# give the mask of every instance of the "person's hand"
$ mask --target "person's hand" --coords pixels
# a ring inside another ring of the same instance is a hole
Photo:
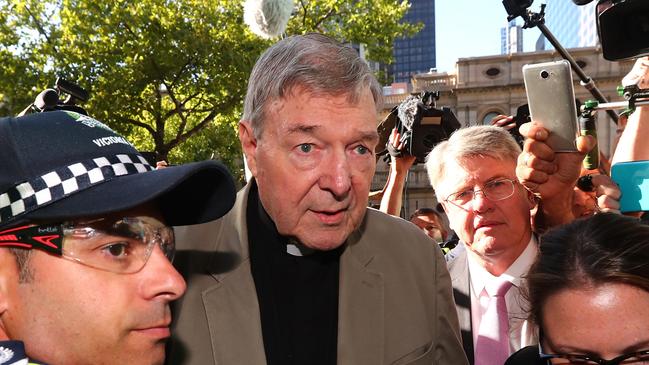
[[[619,139],[615,145],[615,151],[611,160],[613,164],[621,162],[643,160],[649,159],[649,145],[644,140],[649,132],[649,106],[637,106],[636,110],[630,114],[625,124],[618,122],[618,129]],[[623,85],[626,86],[637,84],[640,89],[649,89],[649,56],[637,59],[632,69],[622,80]]]
[[[577,152],[569,152],[555,153],[547,143],[549,132],[539,123],[532,122],[521,125],[520,133],[526,138],[523,151],[519,156],[516,171],[519,181],[529,190],[538,195],[543,199],[551,198],[557,194],[566,194],[566,190],[571,190],[579,177],[581,165],[586,153],[596,145],[593,136],[581,136],[577,138]]]
[[[391,163],[387,181],[385,187],[383,188],[384,194],[382,195],[379,210],[390,215],[399,216],[401,211],[403,190],[408,171],[416,160],[416,157],[402,153],[400,157],[396,157],[391,154]],[[390,148],[399,151],[404,148],[404,144],[401,140],[401,137],[396,128],[391,131],[388,141]]]
[[[593,136],[580,136],[577,140],[577,152],[569,152],[555,153],[546,142],[550,133],[538,123],[532,122],[524,124],[520,127],[520,133],[526,138],[522,152],[519,156],[516,169],[517,177],[521,184],[536,195],[541,198],[541,211],[546,226],[552,226],[569,222],[575,219],[572,212],[573,194],[573,189],[580,174],[581,165],[586,153],[594,147],[596,142]]]
[[[638,88],[644,89],[649,88],[649,56],[645,56],[637,59],[633,67],[629,73],[622,79],[622,85],[627,86],[637,84]]]
[[[514,116],[498,115],[491,120],[491,125],[501,127],[509,131],[515,128],[516,128],[516,123],[514,120]]]
[[[590,214],[598,212],[610,212],[620,214],[620,204],[619,200],[621,196],[621,191],[617,185],[609,176],[601,174],[588,174],[580,177],[577,184],[579,194],[592,196],[594,200],[594,206],[590,208]]]
[[[406,174],[410,168],[414,163],[416,161],[416,157],[408,154],[403,154],[399,157],[391,156],[391,163],[390,168],[396,173],[400,175]],[[391,133],[389,137],[388,143],[390,143],[395,150],[400,151],[404,148],[404,142],[401,141],[401,136],[395,127]]]
[[[620,214],[620,203],[621,191],[615,182],[607,175],[593,175],[592,180],[593,186],[596,194],[598,207],[600,212],[610,212]]]

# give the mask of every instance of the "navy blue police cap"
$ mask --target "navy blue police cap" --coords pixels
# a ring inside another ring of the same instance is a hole
[[[227,169],[217,161],[205,161],[186,164],[155,170],[127,140],[102,123],[90,117],[69,111],[54,111],[13,118],[0,118],[0,229],[30,222],[58,222],[75,218],[98,216],[129,209],[148,202],[156,201],[168,225],[185,225],[203,223],[220,217],[229,211],[234,203],[236,192],[233,180]]]

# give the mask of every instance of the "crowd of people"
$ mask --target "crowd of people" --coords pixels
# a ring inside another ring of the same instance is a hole
[[[577,138],[578,152],[556,153],[547,145],[548,131],[535,121],[522,126],[523,148],[502,125],[463,127],[433,148],[426,160],[427,173],[450,227],[437,209],[420,209],[407,220],[399,218],[403,177],[415,160],[410,156],[394,159],[380,211],[366,207],[375,168],[378,112],[382,104],[382,90],[369,67],[353,49],[319,33],[284,38],[264,52],[251,72],[238,135],[252,178],[238,194],[226,168],[214,161],[153,168],[128,141],[94,118],[65,110],[0,120],[0,364],[168,364],[172,365],[263,364],[357,365],[364,364],[640,364],[649,362],[649,228],[637,218],[619,214],[620,190],[604,171],[583,173],[580,162],[596,142],[589,135]],[[643,107],[629,117],[612,162],[646,159],[649,150],[639,137],[648,126]],[[631,76],[642,79],[649,71],[647,59],[640,59]],[[458,242],[445,256],[439,245],[449,241]],[[398,149],[400,139],[395,131],[390,142]],[[92,141],[108,137],[113,142],[99,145]],[[592,203],[585,207],[584,189]]]

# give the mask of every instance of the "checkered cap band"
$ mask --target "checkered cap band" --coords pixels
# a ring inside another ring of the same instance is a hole
[[[51,171],[32,180],[23,182],[0,194],[0,224],[14,218],[61,199],[73,193],[78,192],[116,177],[146,172],[154,169],[141,155],[133,154],[120,154],[108,157],[101,157],[79,162]]]

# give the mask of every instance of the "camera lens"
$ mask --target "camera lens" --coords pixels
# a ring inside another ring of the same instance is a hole
[[[542,70],[540,73],[541,78],[543,79],[547,79],[549,76],[549,72],[545,70]]]

